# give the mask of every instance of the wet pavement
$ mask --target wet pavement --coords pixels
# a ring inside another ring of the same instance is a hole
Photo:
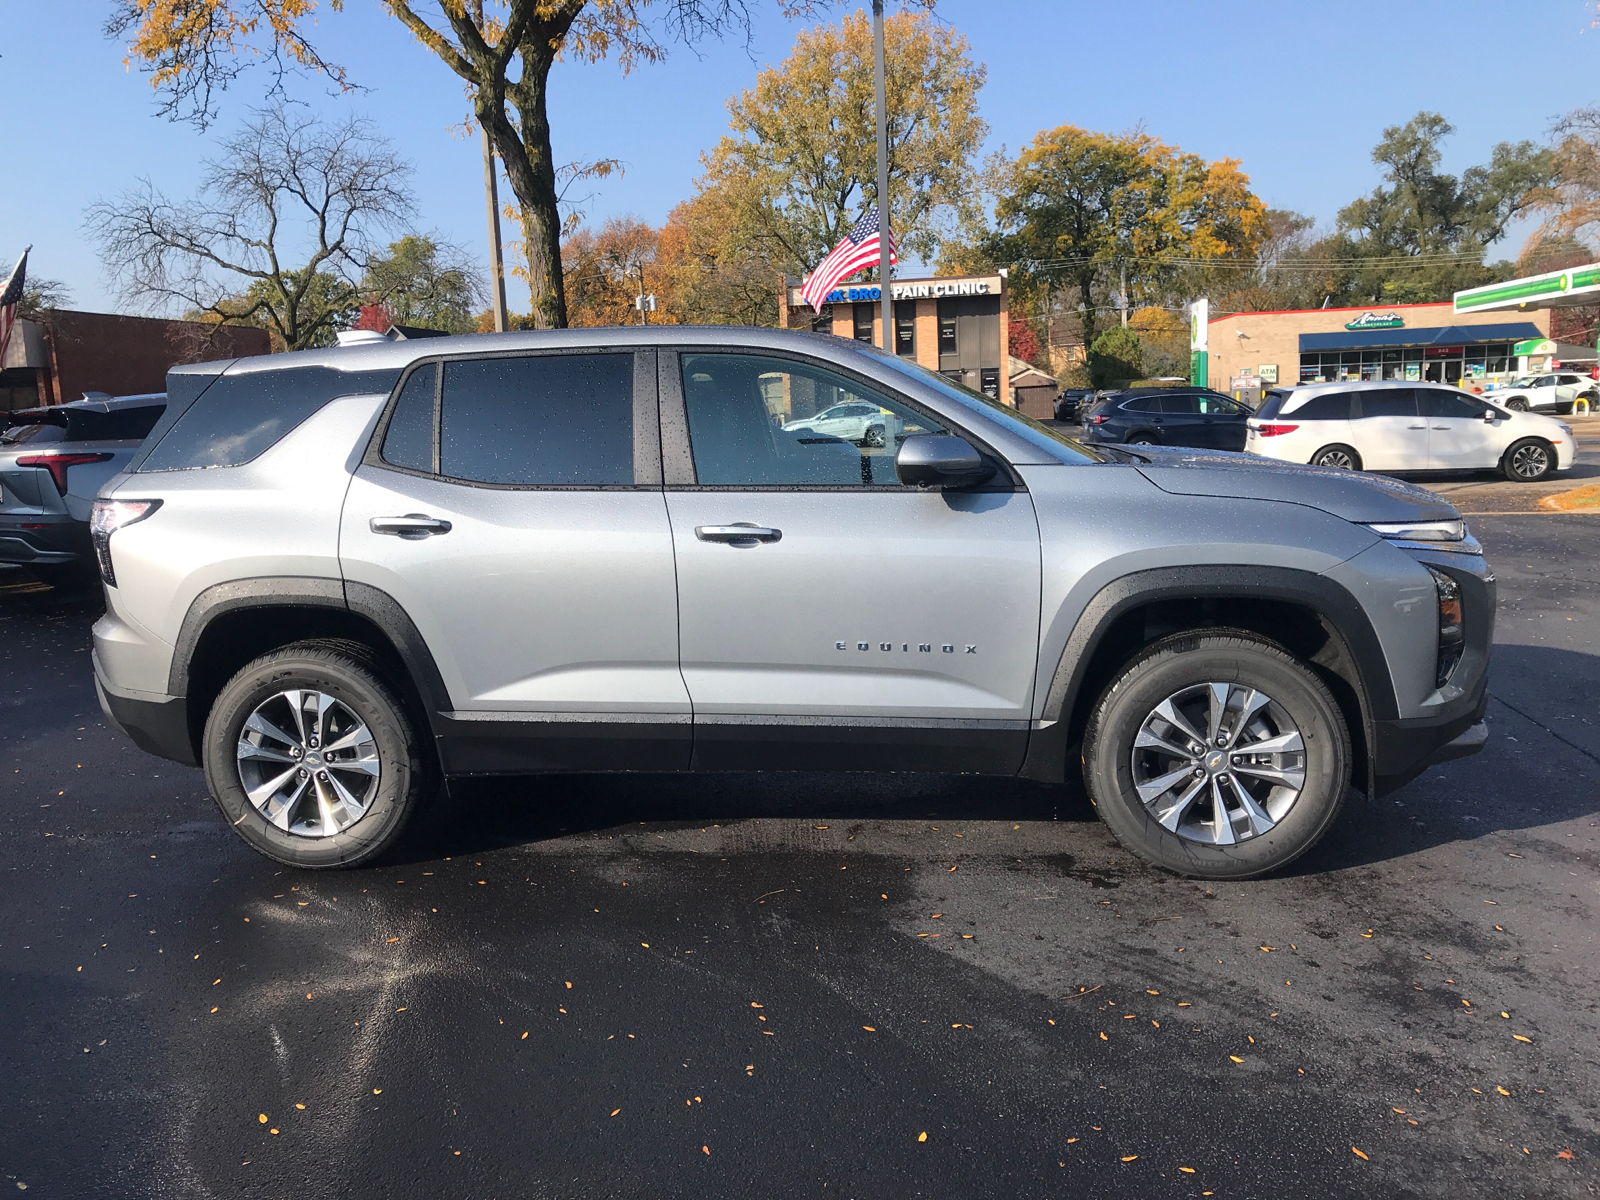
[[[279,870],[228,833],[196,772],[145,756],[107,729],[95,703],[86,652],[96,598],[73,599],[0,575],[0,1106],[0,1188],[46,1197],[526,1197],[1593,1196],[1600,1190],[1600,555],[1589,516],[1475,517],[1502,585],[1488,748],[1374,803],[1353,795],[1331,836],[1280,878],[1210,887],[1146,870],[1117,849],[1078,789],[952,777],[772,776],[556,778],[472,784],[440,802],[406,854],[382,868],[327,875]]]

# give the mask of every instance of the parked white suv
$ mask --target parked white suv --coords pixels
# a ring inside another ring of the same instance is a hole
[[[1562,421],[1530,413],[1509,410],[1449,386],[1375,382],[1310,385],[1271,392],[1257,414],[1249,419],[1246,452],[1288,461],[1371,471],[1425,471],[1499,469],[1513,482],[1538,482],[1572,466],[1575,450],[1571,428]]]
[[[1517,379],[1490,389],[1488,393],[1493,402],[1509,410],[1558,413],[1564,415],[1572,412],[1581,400],[1583,411],[1588,411],[1600,398],[1600,385],[1588,376],[1569,371],[1561,371]]]

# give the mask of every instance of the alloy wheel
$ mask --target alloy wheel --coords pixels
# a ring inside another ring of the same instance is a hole
[[[1549,454],[1541,445],[1533,444],[1520,446],[1513,454],[1511,462],[1512,471],[1521,478],[1530,479],[1537,479],[1547,471],[1549,466]]]
[[[1268,832],[1284,819],[1305,786],[1305,748],[1301,733],[1287,713],[1264,692],[1236,683],[1207,682],[1191,685],[1165,699],[1148,714],[1135,738],[1131,762],[1134,787],[1147,813],[1165,829],[1187,839],[1211,845],[1233,845]]]
[[[305,837],[324,838],[343,832],[365,815],[378,791],[382,769],[374,736],[359,715],[342,701],[321,691],[293,689],[277,693],[258,704],[244,723],[236,749],[240,783],[254,808],[278,829]]]
[[[1316,463],[1320,465],[1344,469],[1354,469],[1355,463],[1353,458],[1348,452],[1341,450],[1329,450],[1318,456]]]

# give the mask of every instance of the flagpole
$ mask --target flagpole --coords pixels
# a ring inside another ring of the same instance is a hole
[[[874,40],[874,77],[877,132],[877,191],[880,295],[883,348],[892,353],[894,349],[890,265],[890,213],[888,201],[887,129],[883,0],[873,0]]]

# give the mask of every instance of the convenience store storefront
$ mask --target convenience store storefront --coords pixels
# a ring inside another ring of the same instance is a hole
[[[1460,384],[1509,377],[1530,366],[1518,343],[1549,337],[1548,312],[1486,313],[1463,319],[1449,303],[1243,313],[1213,317],[1208,323],[1210,379],[1253,378],[1273,384],[1387,380]]]

